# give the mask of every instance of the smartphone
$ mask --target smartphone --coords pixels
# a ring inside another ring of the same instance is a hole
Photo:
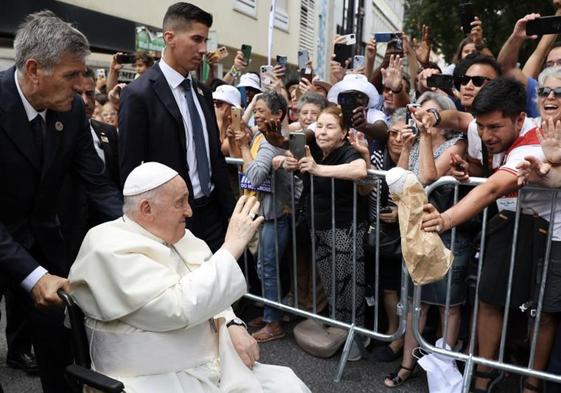
[[[287,56],[283,56],[277,55],[276,58],[276,62],[277,64],[282,66],[286,69],[288,65]]]
[[[97,68],[99,69],[96,69],[96,77],[98,80],[101,79],[106,79],[106,73],[105,69],[101,68]]]
[[[245,64],[249,64],[250,59],[251,57],[252,47],[251,45],[243,44],[242,43],[241,50],[243,54]]]
[[[427,80],[427,86],[437,88],[449,92],[453,89],[453,75],[436,74],[432,74],[434,75],[429,76]]]
[[[300,77],[303,78],[307,79],[310,82],[312,82],[313,76],[313,71],[311,68],[307,67],[301,70],[300,71]]]
[[[335,61],[338,62],[344,67],[347,60],[352,57],[353,50],[353,46],[352,45],[342,44],[339,43],[334,45],[334,47]]]
[[[459,5],[459,12],[462,30],[465,35],[469,35],[472,29],[471,22],[475,20],[475,16],[473,8],[473,4],[469,1],[461,1]]]
[[[260,73],[261,85],[262,89],[268,89],[273,83],[273,66],[269,65],[262,65],[260,68]]]
[[[116,57],[116,62],[120,64],[132,64],[135,62],[136,56],[135,54],[117,54]]]
[[[410,104],[405,108],[407,108],[406,115],[406,123],[412,130],[413,134],[417,136],[419,132],[415,121],[412,117],[410,108],[416,108],[421,107],[417,104]]]
[[[357,69],[365,66],[365,57],[362,55],[355,55],[353,58],[352,68],[356,70]]]
[[[561,33],[561,16],[545,16],[526,22],[526,33],[528,36],[535,35],[553,34],[557,34]]]
[[[236,107],[232,106],[231,109],[231,126],[234,131],[236,130],[240,130],[241,128],[241,118],[242,114],[241,112],[241,108]]]
[[[355,91],[347,91],[339,93],[337,100],[338,103],[341,107],[343,115],[343,122],[346,128],[348,129],[352,128],[352,118],[354,109],[358,107],[358,96],[359,92]]]
[[[356,43],[356,36],[353,32],[352,34],[348,34],[343,36],[341,36],[345,38],[344,44],[347,45],[355,45]]]
[[[214,52],[218,50],[218,35],[216,30],[210,30],[208,34],[208,37],[206,42],[207,48],[207,52]]]
[[[298,70],[300,71],[306,68],[309,61],[309,52],[306,50],[302,50],[298,51]]]
[[[391,40],[396,38],[398,35],[397,33],[387,32],[384,32],[380,33],[376,33],[374,34],[374,38],[377,43],[383,43],[391,41]]]
[[[228,57],[229,53],[226,47],[221,47],[212,53],[213,55],[215,54],[217,55],[219,60],[223,60],[224,58]]]
[[[402,34],[400,33],[392,33],[392,37],[391,38],[387,43],[387,50],[392,50],[395,52],[403,52],[403,45]]]
[[[305,151],[306,137],[305,133],[301,132],[294,132],[289,134],[289,150],[295,159],[299,160],[305,156]]]

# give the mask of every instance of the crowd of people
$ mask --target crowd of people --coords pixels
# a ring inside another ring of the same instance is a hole
[[[561,48],[556,35],[543,35],[522,69],[517,56],[526,41],[539,39],[526,34],[526,23],[541,16],[535,13],[521,17],[496,57],[485,45],[483,21],[475,17],[450,66],[443,69],[431,60],[430,28],[424,25],[419,42],[396,32],[380,57],[380,45],[373,38],[364,47],[364,62],[354,66],[352,59],[330,61],[327,81],[314,75],[311,60],[297,71],[297,76],[282,63],[257,74],[240,49],[226,74],[217,75],[219,55],[207,52],[206,39],[213,22],[211,14],[187,2],[171,5],[163,18],[164,51],[159,61],[144,53],[134,55],[135,81],[121,84],[122,53],[115,54],[106,77],[85,66],[89,48],[87,37],[48,11],[32,14],[21,25],[14,40],[15,66],[0,74],[0,178],[6,186],[0,203],[0,269],[7,307],[8,365],[39,374],[45,392],[67,392],[63,368],[73,360],[58,289],[70,291],[84,311],[94,368],[122,381],[134,391],[213,392],[238,384],[248,391],[309,391],[290,369],[260,365],[258,344],[285,337],[285,314],[277,307],[265,305],[261,316],[245,323],[229,307],[245,293],[246,287],[269,300],[321,313],[369,329],[372,299],[381,299],[379,313],[390,336],[399,329],[398,304],[412,300],[400,298],[402,267],[398,209],[385,183],[365,183],[369,169],[388,170],[396,166],[411,171],[425,187],[448,174],[465,184],[472,177],[488,178],[476,187],[460,185],[456,202],[454,186],[441,187],[431,195],[424,211],[422,230],[438,233],[454,254],[450,283],[445,279],[422,287],[420,330],[430,325],[452,349],[474,353],[487,359],[497,359],[505,308],[530,310],[525,313],[512,311],[515,319],[527,322],[518,336],[528,350],[538,300],[542,308],[533,369],[561,373],[561,215],[561,203],[552,204],[550,191],[523,190],[528,183],[554,189],[561,185]],[[389,388],[401,386],[414,376],[417,359],[410,306],[405,336],[371,351],[377,362],[401,361],[399,368],[379,382]],[[491,367],[476,366],[472,391],[487,392],[503,377]],[[471,284],[476,265],[483,209],[488,208],[486,246],[478,288]],[[371,341],[357,336],[351,344],[349,361],[362,360]],[[552,238],[543,299],[538,298],[549,230]],[[297,247],[295,280],[284,280],[291,247]],[[530,376],[521,380],[522,392],[542,391],[544,383]],[[511,296],[506,300],[512,244],[517,244]],[[241,256],[245,248],[256,277],[243,276]],[[203,82],[198,76],[203,58],[211,67],[210,78]],[[224,157],[239,158],[241,167],[227,166]],[[471,338],[466,327],[476,318],[477,333]],[[157,365],[138,356],[163,357]],[[345,44],[345,36],[336,36],[333,46]],[[554,0],[555,15],[561,15],[561,2]],[[311,264],[317,269],[318,281],[313,283]],[[520,224],[514,224],[517,207],[521,212]],[[473,314],[476,290],[478,314]],[[547,392],[561,390],[552,383]],[[436,319],[429,311],[437,305]],[[375,269],[376,251],[381,265]]]

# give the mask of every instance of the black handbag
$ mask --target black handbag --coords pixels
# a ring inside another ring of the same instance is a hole
[[[379,238],[379,250],[381,259],[382,258],[402,259],[401,240],[399,227],[399,223],[388,223],[381,221],[379,223],[380,227]],[[376,223],[372,223],[369,227],[367,234],[367,244],[373,256],[375,254],[376,240]]]

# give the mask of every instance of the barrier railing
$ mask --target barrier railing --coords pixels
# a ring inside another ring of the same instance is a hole
[[[497,360],[488,359],[475,355],[477,320],[479,309],[478,291],[486,245],[485,241],[487,230],[487,208],[483,213],[474,305],[469,337],[469,348],[467,354],[434,346],[423,338],[419,326],[421,315],[421,295],[422,287],[415,286],[412,300],[413,334],[421,348],[432,353],[440,354],[465,363],[462,391],[468,393],[475,366],[479,365],[550,381],[561,383],[561,376],[533,369],[543,305],[543,300],[551,250],[552,233],[558,190],[526,186],[519,191],[515,219],[513,246],[510,258],[509,277],[498,356]],[[538,303],[533,315],[535,318],[528,367],[505,363],[504,357],[506,342],[506,335],[509,318],[516,247],[520,216],[520,196],[529,191],[547,192],[552,194],[548,236],[544,265],[541,275]],[[373,186],[380,196],[380,184],[386,173],[382,171],[368,170],[368,179],[354,183],[353,189],[352,256],[353,297],[352,317],[350,323],[336,319],[335,313],[336,295],[335,274],[332,274],[331,291],[330,296],[332,309],[330,316],[319,315],[317,311],[317,280],[315,244],[315,236],[311,236],[311,257],[313,308],[311,312],[298,307],[298,252],[296,244],[296,223],[295,186],[293,177],[291,182],[292,232],[292,256],[293,264],[292,287],[294,291],[294,306],[286,305],[280,302],[280,288],[276,301],[249,293],[245,297],[292,314],[313,319],[326,324],[348,330],[347,338],[342,353],[335,378],[336,383],[341,380],[353,340],[357,334],[388,342],[403,337],[406,328],[408,301],[408,286],[409,278],[406,268],[402,264],[400,295],[400,299],[396,312],[399,318],[398,330],[388,335],[379,331],[380,293],[379,215],[381,198],[377,198],[376,215],[376,247],[374,261],[374,282],[375,288],[374,323],[373,330],[355,324],[356,294],[356,255],[357,247],[362,246],[363,239],[357,239],[357,184],[368,184]],[[446,300],[443,324],[443,337],[448,337],[448,318],[450,311],[450,300],[452,273],[451,268],[446,278]],[[458,200],[458,188],[460,184],[453,178],[446,175],[426,188],[427,194],[444,185],[454,185],[454,205]],[[331,225],[335,228],[335,220],[334,179],[331,179]],[[461,185],[477,186],[487,180],[483,178],[470,178],[469,182]],[[314,198],[311,196],[311,233],[315,234],[314,219]],[[333,232],[332,243],[332,272],[334,272],[336,246]],[[451,251],[454,252],[456,240],[456,228],[451,230]],[[227,158],[227,164],[241,166],[244,162],[240,159]],[[315,195],[313,176],[311,176],[310,195]],[[279,263],[277,246],[277,274]],[[245,262],[246,275],[248,270],[246,257]]]
[[[527,186],[519,190],[517,198],[512,249],[510,260],[506,300],[503,313],[503,320],[499,347],[498,360],[493,360],[474,355],[475,344],[477,335],[477,326],[479,307],[479,288],[483,261],[486,246],[485,241],[487,230],[487,208],[483,213],[480,247],[477,269],[477,276],[473,314],[470,332],[470,344],[467,354],[446,349],[434,346],[425,340],[419,328],[419,323],[421,316],[421,296],[422,286],[414,286],[412,307],[413,317],[413,333],[421,348],[430,352],[446,356],[466,363],[463,377],[462,392],[469,392],[474,366],[479,365],[526,376],[559,383],[561,382],[561,376],[533,369],[540,326],[545,289],[551,251],[553,227],[555,222],[555,217],[558,189],[552,189]],[[507,329],[511,307],[512,287],[520,221],[521,209],[521,196],[528,191],[551,193],[551,198],[548,235],[543,268],[541,275],[537,308],[531,317],[535,317],[533,329],[528,367],[505,363],[504,357],[505,353]],[[454,204],[458,199],[458,186],[461,184],[452,177],[446,176],[427,187],[427,194],[444,185],[454,185]],[[447,289],[443,333],[443,337],[447,337],[448,327],[446,322],[449,316],[452,269],[450,269],[447,278]],[[477,186],[487,180],[483,178],[470,178],[469,183],[461,183],[462,185]],[[456,229],[455,227],[452,231],[452,244],[451,249],[453,252]]]
[[[396,331],[388,334],[379,331],[380,294],[379,271],[380,259],[378,241],[376,242],[374,275],[373,279],[375,288],[374,305],[374,326],[372,330],[356,324],[356,307],[357,247],[362,247],[363,239],[357,239],[357,182],[353,182],[353,218],[351,227],[352,239],[352,312],[351,321],[342,321],[337,318],[335,305],[337,301],[336,289],[337,287],[335,271],[336,267],[335,210],[335,179],[331,179],[331,292],[325,295],[330,298],[331,312],[329,316],[319,315],[317,308],[317,284],[315,224],[315,201],[314,176],[310,176],[310,204],[311,254],[312,290],[312,311],[299,308],[298,278],[298,256],[296,228],[296,220],[297,208],[295,198],[295,179],[291,176],[291,210],[292,252],[293,271],[291,287],[294,295],[294,306],[281,303],[280,284],[276,301],[249,293],[244,297],[298,316],[314,319],[328,325],[348,330],[347,336],[334,380],[338,382],[341,380],[349,355],[353,341],[357,335],[368,337],[378,340],[390,342],[403,337],[405,332],[407,312],[407,302],[400,302],[397,307],[398,327]],[[378,171],[370,170],[367,179],[360,181],[360,185],[375,186],[379,195],[381,181],[385,176],[385,171]],[[408,286],[407,271],[402,264],[401,276],[400,299],[407,299]],[[276,262],[277,282],[280,283],[279,272],[279,254],[278,241],[275,242],[276,255]],[[244,160],[232,158],[225,159],[229,165],[242,166]],[[379,237],[379,219],[380,201],[378,197],[376,208],[377,212],[376,231],[377,240]],[[246,252],[244,259],[246,277],[248,277],[248,260]],[[275,189],[276,180],[275,171],[273,171],[272,180],[272,189]],[[275,217],[275,236],[278,240],[277,222]],[[276,206],[276,195],[273,191],[273,205]],[[263,277],[261,273],[261,282],[263,288]]]

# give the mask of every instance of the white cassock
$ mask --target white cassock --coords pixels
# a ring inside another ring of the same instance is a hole
[[[171,248],[126,216],[90,229],[68,276],[72,286],[72,295],[86,315],[86,326],[93,369],[124,382],[127,393],[164,393],[311,392],[288,367],[256,364],[252,370],[244,366],[231,341],[225,323],[235,317],[230,305],[247,291],[245,279],[235,259],[228,251],[221,249],[213,255],[207,245],[187,230],[184,237]]]

